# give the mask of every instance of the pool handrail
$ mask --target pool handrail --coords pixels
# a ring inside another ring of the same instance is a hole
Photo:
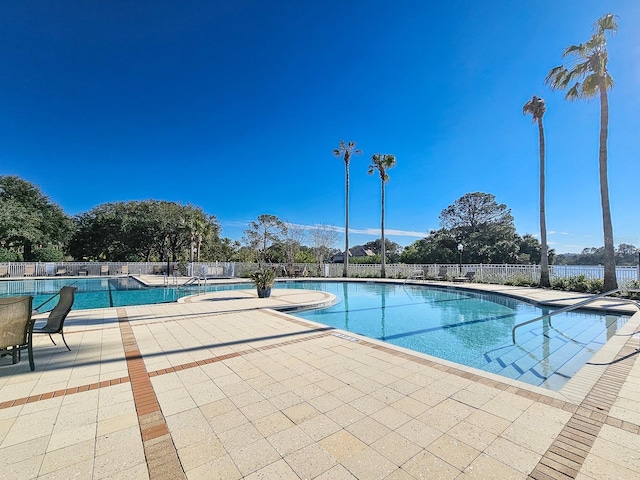
[[[574,310],[609,295],[623,291],[632,292],[640,292],[640,289],[620,289],[616,289],[605,292],[586,299],[575,304],[564,307],[549,313],[521,323],[512,327],[512,340],[514,345],[516,342],[515,331],[520,327],[541,320],[545,318],[554,316],[558,314]],[[617,298],[617,300],[633,304],[640,312],[640,305],[635,301],[623,298]]]

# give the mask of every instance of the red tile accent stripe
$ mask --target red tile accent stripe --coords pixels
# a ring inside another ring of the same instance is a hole
[[[141,433],[150,480],[164,478],[166,472],[170,471],[172,479],[185,479],[186,477],[160,407],[148,373],[124,308],[118,308],[117,312],[124,351]],[[161,443],[164,454],[160,456],[152,454]]]
[[[42,394],[34,395],[17,399],[9,400],[0,403],[0,409],[10,408],[28,403],[45,400],[56,397],[71,395],[85,391],[92,390],[112,385],[129,382],[129,377],[123,377],[114,379],[71,388],[48,392]]]

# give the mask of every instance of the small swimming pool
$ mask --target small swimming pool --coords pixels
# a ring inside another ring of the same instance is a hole
[[[10,280],[0,282],[0,297],[26,295],[34,295],[33,305],[40,313],[50,311],[57,303],[57,298],[52,298],[63,286],[68,285],[78,287],[75,297],[73,309],[87,309],[141,305],[176,302],[178,298],[198,293],[198,286],[184,287],[169,286],[165,287],[148,287],[131,277],[105,278],[57,279],[38,279]],[[250,287],[246,284],[207,285],[207,292],[245,288]]]
[[[366,282],[277,282],[276,288],[321,290],[336,295],[337,303],[329,308],[295,313],[300,317],[444,359],[554,390],[560,389],[629,318],[623,315],[607,315],[594,312],[576,311],[554,316],[551,323],[547,320],[524,326],[518,332],[518,344],[512,345],[511,330],[517,324],[547,313],[538,307],[502,295],[467,291],[459,289]],[[29,280],[0,282],[0,296],[34,295],[34,309],[50,298],[65,284],[79,287],[73,309],[85,309],[175,302],[179,297],[197,293],[197,286],[190,289],[171,287],[147,287],[132,278],[108,278]],[[209,285],[206,291],[218,291],[253,288],[245,283]],[[56,302],[56,297],[39,309],[42,313],[52,309]]]

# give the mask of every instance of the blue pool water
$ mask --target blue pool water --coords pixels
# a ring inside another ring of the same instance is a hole
[[[541,315],[549,311],[501,295],[471,292],[457,289],[443,289],[388,284],[327,282],[319,284],[306,283],[298,287],[327,291],[336,295],[341,301],[327,309],[296,313],[297,316],[465,365],[554,390],[560,389],[627,320],[628,316],[600,314],[596,312],[578,311],[570,312],[522,327],[517,332],[517,344],[512,343],[511,335],[513,326]]]
[[[300,317],[434,356],[554,390],[560,389],[627,320],[627,316],[578,311],[558,315],[546,320],[525,326],[518,330],[516,346],[511,342],[511,330],[516,324],[532,319],[547,312],[532,305],[500,295],[442,288],[375,283],[327,282],[278,282],[275,288],[299,288],[326,291],[336,295],[338,302],[330,308],[295,313]],[[196,293],[197,287],[190,289],[171,287],[145,287],[133,278],[29,280],[0,282],[0,296],[34,294],[34,308],[49,299],[65,284],[79,287],[73,309],[83,309],[174,302],[178,297]],[[206,291],[215,291],[252,288],[246,284],[209,285]],[[52,309],[58,299],[54,298],[38,310],[42,312]]]
[[[73,309],[85,309],[141,305],[174,302],[181,297],[197,293],[199,287],[147,287],[131,277],[108,278],[59,279],[32,279],[0,282],[0,296],[34,295],[33,306],[41,313],[51,310],[55,305],[58,297],[51,299],[63,286],[68,285],[78,287],[75,297]],[[249,288],[247,284],[208,285],[207,292],[232,289]]]

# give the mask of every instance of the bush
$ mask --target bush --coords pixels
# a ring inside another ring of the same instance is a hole
[[[602,279],[590,279],[583,275],[574,276],[565,278],[556,278],[551,281],[551,288],[558,290],[597,294],[603,292],[604,282]]]
[[[22,256],[17,252],[8,249],[2,248],[0,248],[0,262],[9,262],[22,261]]]
[[[60,262],[64,260],[64,253],[60,249],[53,247],[49,246],[40,248],[33,251],[33,257],[34,261],[45,262]]]
[[[512,275],[505,281],[505,285],[534,287],[538,286],[538,282],[533,280],[527,275]]]

